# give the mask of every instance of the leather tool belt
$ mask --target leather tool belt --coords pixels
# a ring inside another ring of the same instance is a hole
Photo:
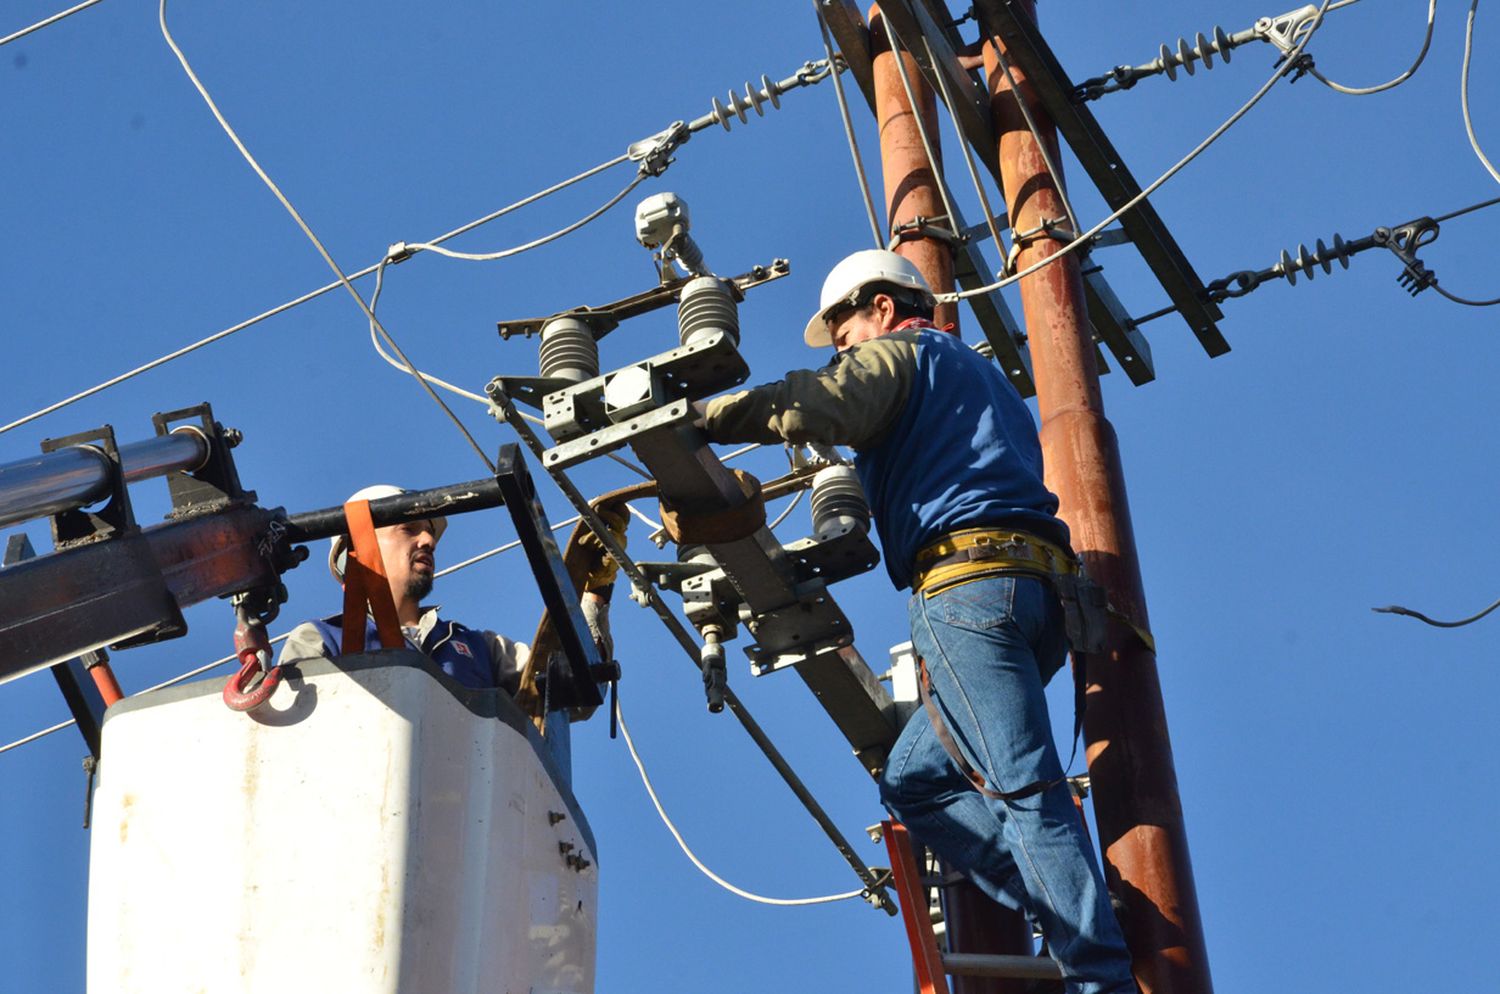
[[[914,562],[912,590],[927,597],[968,582],[1000,575],[1027,575],[1050,582],[1064,609],[1065,626],[1069,647],[1076,652],[1099,652],[1105,648],[1110,611],[1106,592],[1087,577],[1073,551],[1027,533],[1004,529],[974,528],[952,531],[919,551]]]

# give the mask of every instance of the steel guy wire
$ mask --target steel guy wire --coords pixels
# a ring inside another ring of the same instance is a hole
[[[966,166],[985,215],[985,220],[997,251],[1002,261],[1008,257],[1008,251],[1001,238],[995,219],[995,215],[976,167],[972,151],[967,140],[960,132],[958,143],[963,154]],[[945,104],[951,117],[954,107],[953,99],[943,72],[934,72]],[[936,58],[927,39],[924,34],[923,40],[930,64],[936,65]]]
[[[453,423],[489,470],[494,473],[494,463],[459,418],[420,374],[396,341],[378,321],[370,308],[300,214],[256,160],[223,115],[170,33],[166,20],[166,0],[159,0],[159,22],[164,38],[217,121],[247,162],[287,211],[361,310],[378,329],[387,342],[406,364],[417,382]]]
[[[1075,238],[1079,228],[1076,216],[1067,195],[1062,175],[1049,148],[1049,143],[1044,140],[1032,114],[1021,94],[1019,86],[1013,74],[1009,61],[991,36],[988,41],[995,53],[997,62],[1005,77],[1021,113],[1036,144],[1055,187]],[[1012,223],[1012,252],[1018,252],[1016,233]],[[1007,204],[1008,217],[1011,210]],[[1006,268],[1010,268],[1008,259]]]
[[[100,0],[84,0],[84,1],[68,9],[62,11],[22,29],[0,38],[0,46],[4,45],[58,22],[67,17],[100,2]]]
[[[1248,101],[1185,156],[1138,194],[1089,230],[1078,235],[1055,253],[1021,271],[985,286],[936,296],[940,302],[950,302],[984,294],[1009,286],[1089,244],[1094,236],[1145,200],[1216,141],[1256,105],[1278,81],[1293,69],[1300,54],[1321,25],[1331,0],[1324,0],[1309,29],[1272,75]]]
[[[894,65],[911,108],[912,118],[946,213],[949,229],[956,236],[962,236],[958,229],[958,215],[954,208],[943,173],[923,120],[923,116],[908,75],[901,45],[888,19],[882,16],[881,21],[890,47]]]
[[[1425,59],[1431,44],[1434,29],[1436,0],[1429,0],[1425,37],[1419,52],[1410,67],[1396,77],[1384,83],[1368,87],[1348,87],[1335,82],[1327,78],[1314,67],[1308,69],[1309,74],[1320,82],[1337,92],[1349,95],[1368,95],[1382,92],[1400,85],[1413,76]]]
[[[820,28],[824,46],[830,66],[836,98],[846,138],[863,198],[875,246],[882,249],[886,247],[882,236],[867,177],[854,133],[853,126],[833,49],[829,30],[817,0],[813,0],[813,5]]]
[[[1500,183],[1500,173],[1482,150],[1475,133],[1470,112],[1469,91],[1469,81],[1474,23],[1477,11],[1478,0],[1472,0],[1467,17],[1460,92],[1464,123],[1471,146],[1486,169],[1495,181]]]
[[[765,897],[742,889],[728,882],[704,864],[688,845],[664,808],[635,746],[620,708],[617,691],[615,701],[615,715],[628,750],[647,793],[660,818],[682,851],[696,868],[716,884],[739,897],[758,903],[776,906],[801,906],[831,903],[864,896],[868,892],[868,888],[837,894],[811,898],[791,899]]]

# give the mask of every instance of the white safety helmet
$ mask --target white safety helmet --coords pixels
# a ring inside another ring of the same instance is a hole
[[[929,304],[936,304],[932,293],[921,273],[913,263],[895,252],[882,249],[868,249],[853,253],[837,264],[830,272],[823,285],[818,310],[808,322],[804,335],[805,344],[815,348],[830,346],[833,342],[824,320],[831,310],[843,304],[855,304],[861,291],[871,284],[884,283],[914,290],[924,296]]]
[[[378,484],[365,487],[350,495],[346,502],[361,500],[371,501],[399,495],[409,491],[402,488],[387,484]],[[328,559],[329,570],[337,582],[343,584],[343,572],[341,560],[348,547],[348,535],[337,535],[331,541]],[[447,526],[447,518],[440,516],[433,516],[430,520],[433,530],[435,543],[441,538]]]

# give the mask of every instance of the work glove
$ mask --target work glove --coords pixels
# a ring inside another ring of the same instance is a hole
[[[613,644],[609,619],[609,601],[598,594],[590,591],[583,594],[580,605],[585,620],[599,653],[601,662],[608,663],[613,660]]]
[[[612,585],[619,568],[618,563],[611,557],[598,537],[592,530],[586,530],[578,540],[578,545],[589,555],[588,572],[584,586],[584,591],[599,591]],[[601,520],[606,524],[616,541],[623,547],[627,542],[626,533],[628,515],[623,508],[600,507],[595,510]]]

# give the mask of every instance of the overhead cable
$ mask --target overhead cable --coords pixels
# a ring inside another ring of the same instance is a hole
[[[494,463],[460,419],[421,375],[389,332],[381,326],[365,301],[296,209],[260,165],[230,125],[192,68],[185,55],[171,35],[166,22],[166,0],[159,0],[159,22],[164,38],[217,121],[252,169],[287,211],[361,310],[379,330],[381,335],[406,364],[421,387],[449,418],[490,471],[494,471]]]
[[[1500,183],[1500,173],[1482,150],[1475,133],[1470,112],[1469,89],[1469,81],[1474,23],[1477,11],[1478,0],[1472,0],[1466,22],[1465,42],[1461,80],[1461,104],[1467,135],[1472,148],[1488,172],[1496,181]]]
[[[999,66],[1002,70],[1018,108],[1026,123],[1054,185],[1069,223],[1070,231],[1076,233],[1080,228],[1067,194],[1061,171],[1057,166],[1049,149],[1049,143],[1044,140],[1027,103],[1023,98],[1017,81],[1013,74],[1009,61],[991,36],[987,41],[994,51]],[[1016,232],[1012,227],[1013,251],[1019,251],[1016,247]]]
[[[1256,105],[1276,83],[1294,68],[1297,58],[1320,26],[1331,0],[1324,0],[1308,30],[1287,57],[1281,61],[1274,73],[1248,101],[1185,156],[1128,202],[1091,228],[1065,244],[1056,252],[1021,271],[984,286],[935,296],[939,302],[951,302],[985,294],[1009,286],[1091,243],[1094,236],[1145,200],[1216,141]]]
[[[747,891],[728,882],[704,864],[688,845],[680,832],[665,811],[635,746],[627,725],[619,706],[618,693],[615,699],[616,719],[630,755],[638,771],[647,793],[660,818],[682,851],[697,869],[716,884],[739,897],[758,903],[776,906],[801,906],[831,903],[865,896],[870,889],[864,888],[839,894],[808,898],[791,899],[766,897]]]
[[[1335,82],[1327,78],[1314,67],[1308,69],[1308,73],[1320,82],[1338,92],[1349,95],[1370,95],[1391,89],[1403,83],[1414,75],[1425,59],[1431,44],[1434,29],[1436,0],[1429,0],[1429,4],[1424,41],[1414,61],[1407,70],[1387,82],[1368,87],[1348,87]]]
[[[920,108],[905,65],[902,48],[889,19],[882,15],[881,20],[890,48],[893,62],[909,104],[914,124],[937,189],[944,206],[949,230],[956,236],[962,235],[958,230],[958,215],[953,205],[945,179],[937,157],[934,145],[927,131]]]
[[[1411,617],[1434,627],[1449,628],[1455,628],[1465,626],[1481,619],[1500,607],[1500,600],[1497,600],[1481,611],[1470,617],[1455,621],[1447,621],[1435,620],[1420,612],[1397,605],[1372,608],[1374,613],[1387,613]]]
[[[62,11],[22,29],[0,38],[0,47],[55,23],[75,13],[101,2],[101,0],[84,0],[84,1],[68,9]]]
[[[833,68],[832,74],[835,94],[845,134],[865,206],[876,248],[885,248],[885,242],[882,236],[867,177],[854,133],[853,126],[833,49],[829,30],[817,0],[813,0],[813,5],[820,28],[828,61]]]

